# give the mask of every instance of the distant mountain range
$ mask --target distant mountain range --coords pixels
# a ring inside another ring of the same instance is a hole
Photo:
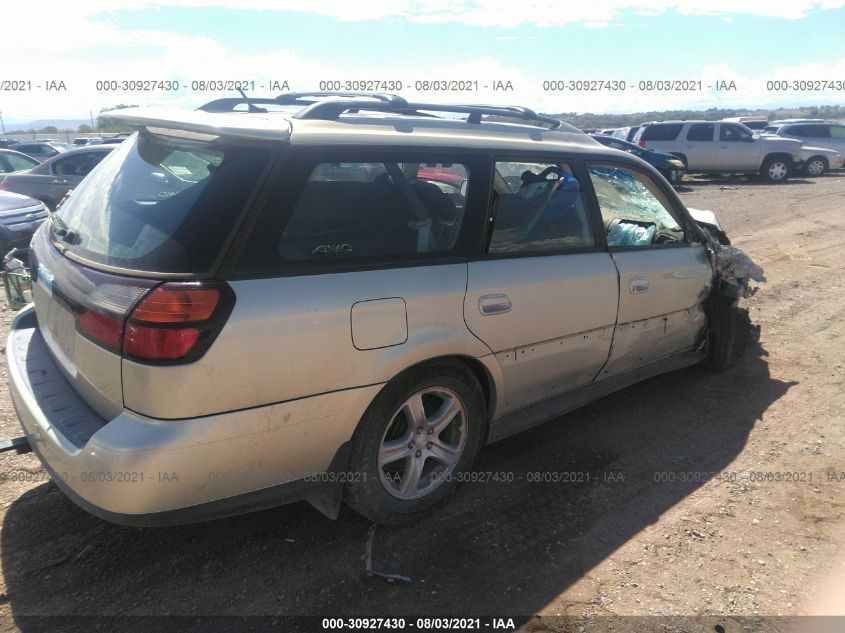
[[[41,129],[49,126],[53,126],[61,130],[69,129],[73,131],[77,130],[79,126],[85,124],[90,125],[90,119],[43,119],[26,122],[15,120],[8,120],[4,118],[4,127],[7,132],[16,131],[23,131],[31,129]]]

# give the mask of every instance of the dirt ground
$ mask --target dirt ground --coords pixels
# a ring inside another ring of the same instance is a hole
[[[736,367],[718,375],[696,367],[650,380],[485,450],[476,469],[514,474],[514,481],[465,484],[443,509],[414,526],[377,530],[373,553],[374,568],[411,577],[411,584],[364,577],[362,559],[369,523],[346,509],[334,523],[304,503],[199,525],[157,529],[126,528],[106,523],[77,508],[50,482],[33,455],[0,454],[0,559],[0,630],[41,630],[35,615],[464,615],[476,614],[569,615],[577,630],[603,630],[609,621],[601,616],[708,616],[726,631],[761,630],[753,616],[845,613],[845,389],[843,379],[845,320],[845,172],[770,186],[742,180],[695,179],[681,189],[687,206],[716,210],[734,242],[764,267],[769,281],[747,303],[762,338]],[[21,434],[6,387],[0,393],[0,438]],[[589,482],[535,484],[533,472],[589,472]],[[563,630],[551,619],[530,618],[522,630]],[[3,341],[11,314],[3,311]]]

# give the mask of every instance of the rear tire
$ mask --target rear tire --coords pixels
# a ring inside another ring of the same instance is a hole
[[[470,469],[486,438],[486,408],[482,390],[474,374],[448,363],[410,371],[396,378],[383,388],[365,413],[353,437],[349,482],[345,491],[347,503],[362,515],[378,523],[392,525],[413,522],[451,495],[461,474]]]

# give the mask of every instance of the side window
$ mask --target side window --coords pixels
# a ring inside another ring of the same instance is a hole
[[[712,123],[699,123],[695,124],[692,124],[688,130],[687,135],[687,140],[699,142],[712,142],[714,137],[715,125]]]
[[[53,173],[57,175],[74,176],[84,176],[90,170],[89,163],[92,161],[90,156],[83,154],[71,156],[57,160],[52,166]]]
[[[845,140],[845,126],[839,126],[833,125],[829,127],[830,131],[830,137],[834,139],[841,140]]]
[[[12,171],[25,170],[31,169],[36,166],[36,162],[31,159],[27,159],[21,156],[12,154],[5,156],[5,158],[11,168]]]
[[[599,204],[609,247],[645,247],[655,244],[680,243],[684,241],[684,231],[670,211],[671,206],[657,185],[649,176],[621,167],[593,165],[588,169]]]
[[[720,131],[719,138],[720,142],[736,142],[751,141],[753,137],[753,133],[745,127],[739,125],[722,123],[720,126]]]
[[[830,131],[830,127],[826,125],[807,125],[803,127],[805,131],[803,134],[809,138],[821,138],[825,139],[831,137]]]
[[[332,262],[347,259],[360,259],[444,252],[454,249],[461,228],[470,175],[468,165],[454,162],[420,162],[368,161],[364,162],[322,163],[304,168],[308,175],[294,187],[299,191],[286,222],[281,209],[266,209],[253,229],[236,269],[243,272],[280,270],[291,262],[312,261]]]
[[[508,162],[497,162],[494,174],[493,227],[488,252],[492,254],[509,253],[544,252],[595,247],[595,241],[584,195],[580,184],[567,164]]]

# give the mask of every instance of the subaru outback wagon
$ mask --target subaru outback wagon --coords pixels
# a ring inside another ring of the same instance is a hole
[[[193,111],[126,109],[108,115],[137,127],[137,132],[102,160],[34,236],[31,253],[35,303],[15,317],[7,347],[12,393],[27,439],[59,487],[82,508],[114,522],[146,526],[190,522],[304,499],[334,518],[343,500],[373,521],[392,523],[413,519],[446,497],[486,443],[499,440],[649,376],[703,362],[720,368],[729,365],[742,337],[743,312],[735,306],[747,280],[725,273],[726,238],[710,212],[696,222],[668,183],[651,166],[629,154],[605,148],[571,126],[523,108],[409,103],[399,96],[299,93],[268,99],[221,99]]]

